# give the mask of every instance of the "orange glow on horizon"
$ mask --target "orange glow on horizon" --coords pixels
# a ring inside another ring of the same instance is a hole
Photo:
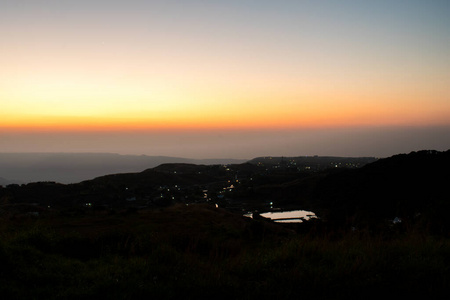
[[[438,5],[424,2],[410,8],[421,16],[405,13],[401,6],[374,3],[343,6],[340,10],[312,2],[307,4],[294,1],[282,4],[268,1],[257,4],[261,9],[235,1],[202,5],[181,5],[175,2],[144,1],[117,3],[105,6],[103,1],[36,2],[8,5],[0,11],[2,46],[0,81],[0,130],[4,132],[59,132],[184,131],[326,128],[381,126],[421,126],[450,125],[450,71],[448,56],[448,25],[441,14],[447,12]]]
[[[21,116],[13,118],[4,118],[0,123],[0,130],[5,130],[17,132],[38,132],[42,131],[53,132],[115,132],[138,131],[190,131],[228,130],[289,129],[360,127],[375,126],[416,126],[449,125],[444,112],[439,119],[434,113],[431,117],[424,114],[422,119],[414,119],[412,115],[405,114],[401,119],[396,112],[377,111],[373,110],[365,113],[350,111],[338,112],[307,112],[302,114],[297,111],[277,113],[262,113],[255,115],[247,115],[248,111],[232,115],[209,115],[200,113],[174,117],[170,114],[163,115],[151,118],[138,117],[93,117],[85,116],[81,117],[65,116]],[[432,116],[434,122],[429,122]]]

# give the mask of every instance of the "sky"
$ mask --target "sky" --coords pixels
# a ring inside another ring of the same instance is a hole
[[[196,158],[249,158],[266,155],[298,155],[385,156],[424,149],[450,150],[450,0],[419,1],[415,0],[366,1],[338,0],[311,1],[193,0],[176,1],[104,0],[3,0],[0,6],[0,152],[110,152],[127,154],[165,155]]]

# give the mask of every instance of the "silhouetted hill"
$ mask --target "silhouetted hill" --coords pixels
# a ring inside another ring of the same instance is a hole
[[[450,151],[443,152],[431,151],[421,151],[408,154],[401,154],[369,164],[360,169],[343,171],[328,175],[319,182],[315,188],[314,197],[316,204],[330,220],[344,222],[369,223],[373,220],[378,220],[382,218],[391,219],[398,217],[408,220],[419,219],[443,222],[448,219],[447,214],[450,208],[450,192],[448,188],[450,181]]]
[[[212,197],[205,198],[204,190],[213,188],[215,192],[222,191],[224,187],[230,185],[230,180],[235,180],[240,165],[200,165],[181,163],[175,164],[163,164],[157,167],[134,173],[123,173],[100,176],[94,179],[67,185],[54,182],[38,182],[20,185],[9,185],[5,188],[0,190],[0,202],[6,204],[29,203],[36,203],[43,207],[61,208],[66,207],[76,207],[81,208],[87,205],[113,207],[131,207],[165,206],[175,203],[181,203],[204,202]],[[251,168],[258,168],[247,164],[243,164],[242,175]]]
[[[149,169],[136,173],[115,174],[98,177],[92,180],[85,181],[80,184],[85,185],[94,185],[98,186],[103,185],[118,186],[125,186],[129,189],[149,187],[169,186],[178,185],[182,186],[185,185],[204,184],[210,182],[216,181],[220,175],[220,165],[205,165],[183,164],[176,163],[178,164],[164,164],[154,168]]]
[[[75,184],[64,185],[53,182],[40,182],[23,185],[10,185],[0,190],[0,204],[36,203],[42,207],[109,207],[129,207],[146,208],[166,206],[176,203],[192,203],[207,202],[237,211],[257,208],[267,210],[271,208],[294,208],[314,211],[322,220],[326,220],[329,224],[353,226],[368,226],[384,223],[397,217],[410,224],[422,223],[426,226],[432,226],[436,232],[450,228],[450,222],[445,214],[450,210],[450,195],[448,188],[450,181],[450,152],[420,151],[407,154],[402,154],[370,163],[361,168],[348,167],[344,168],[335,167],[322,170],[315,170],[291,167],[279,163],[269,167],[251,163],[223,165],[209,165],[182,163],[164,164],[140,172],[115,174],[102,176]]]
[[[360,298],[379,299],[388,294],[397,298],[417,296],[437,298],[449,289],[450,220],[447,216],[449,210],[450,152],[420,151],[379,160],[358,169],[334,167],[319,171],[276,164],[271,167],[248,163],[226,165],[164,164],[135,173],[112,174],[74,184],[40,182],[0,187],[0,264],[0,291],[5,299],[31,299],[166,298],[181,298],[260,299],[273,298],[290,299],[294,294],[316,299],[353,299]],[[297,224],[281,224],[261,217],[252,219],[242,216],[242,207],[259,203],[258,209],[285,208],[289,205],[314,211],[320,218]],[[401,223],[393,224],[393,217],[400,217]]]
[[[450,151],[441,152],[425,150],[408,154],[401,154],[369,163],[360,168],[329,168],[312,172],[291,172],[292,168],[270,169],[271,173],[253,177],[252,197],[261,201],[272,202],[277,206],[286,207],[296,207],[313,211],[324,220],[337,225],[342,224],[364,226],[384,223],[397,217],[403,220],[403,223],[423,223],[425,227],[432,223],[436,230],[450,229],[450,223],[445,215],[450,209],[450,192],[447,188],[450,184]],[[280,160],[274,164],[279,167]],[[275,159],[267,158],[268,162]]]
[[[165,163],[167,164],[162,164],[150,170],[145,170],[144,172],[156,171],[158,172],[180,174],[185,174],[183,173],[190,174],[201,174],[202,172],[206,172],[210,170],[211,166],[183,163]]]
[[[207,159],[203,160],[162,156],[128,155],[123,155],[107,153],[0,153],[0,177],[12,179],[6,184],[13,183],[47,181],[54,181],[62,183],[75,183],[108,174],[137,172],[166,163],[184,163],[207,164],[221,164],[242,163],[246,160],[230,159]]]
[[[11,184],[18,183],[22,183],[14,180],[12,180],[6,179],[2,177],[0,177],[0,186],[5,186]]]

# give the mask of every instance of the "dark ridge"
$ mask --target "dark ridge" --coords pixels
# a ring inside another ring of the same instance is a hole
[[[90,206],[103,207],[128,207],[147,208],[167,206],[177,203],[205,203],[216,204],[234,211],[241,212],[250,209],[293,208],[313,211],[323,220],[336,226],[377,226],[398,217],[406,222],[432,224],[434,232],[450,230],[450,221],[446,215],[450,208],[450,193],[448,189],[450,181],[450,151],[443,152],[425,150],[406,154],[401,154],[369,163],[360,168],[340,166],[331,168],[320,170],[306,169],[290,161],[291,165],[283,163],[289,161],[284,158],[271,167],[250,163],[223,165],[200,165],[185,163],[163,164],[137,173],[122,173],[102,176],[76,184],[65,185],[52,182],[40,182],[21,185],[8,185],[0,189],[0,204],[37,203],[42,207],[57,207],[61,208]]]
[[[108,174],[137,172],[166,163],[187,163],[211,165],[216,164],[242,163],[247,160],[229,159],[195,159],[161,156],[131,155],[122,155],[110,153],[0,153],[0,177],[15,179],[12,183],[25,183],[43,181],[55,181],[68,184],[71,183],[76,183]],[[3,182],[4,186],[12,182]]]
[[[448,188],[450,181],[450,151],[442,152],[426,150],[407,154],[400,154],[385,159],[381,159],[360,169],[346,170],[328,175],[319,182],[315,190],[316,205],[321,208],[328,219],[341,222],[368,223],[382,219],[393,219],[397,217],[411,220],[419,216],[423,219],[438,221],[442,225],[449,226],[446,215],[450,208],[450,194]]]

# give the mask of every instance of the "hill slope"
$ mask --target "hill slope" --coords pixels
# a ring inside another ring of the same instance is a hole
[[[185,203],[212,202],[237,211],[251,207],[271,208],[266,203],[274,203],[274,208],[291,208],[311,210],[324,220],[337,225],[342,224],[354,226],[380,224],[398,217],[407,222],[421,222],[427,226],[433,224],[435,230],[443,231],[450,228],[450,222],[446,215],[450,208],[450,193],[448,189],[450,182],[450,151],[440,152],[427,150],[397,155],[368,164],[361,168],[347,169],[336,168],[317,171],[288,167],[269,168],[249,163],[225,166],[221,165],[200,165],[183,163],[165,164],[137,173],[116,174],[103,176],[76,184],[67,185],[47,182],[7,187],[0,190],[0,201],[5,204],[28,203],[38,203],[42,206],[79,207],[91,203],[98,206],[119,207],[133,206],[140,207],[166,206],[175,203]]]
[[[108,174],[137,172],[166,163],[220,164],[242,163],[246,160],[230,159],[207,159],[203,160],[162,156],[130,155],[122,155],[110,153],[0,153],[0,177],[11,179],[15,179],[14,183],[45,181],[54,181],[62,183],[75,183]]]
[[[377,161],[360,169],[350,170],[328,175],[317,184],[314,195],[317,206],[321,208],[329,219],[362,222],[374,219],[399,217],[409,219],[420,216],[431,219],[443,221],[448,218],[444,215],[450,210],[450,193],[448,189],[450,182],[450,151],[443,152],[431,151],[419,151],[395,156]]]

